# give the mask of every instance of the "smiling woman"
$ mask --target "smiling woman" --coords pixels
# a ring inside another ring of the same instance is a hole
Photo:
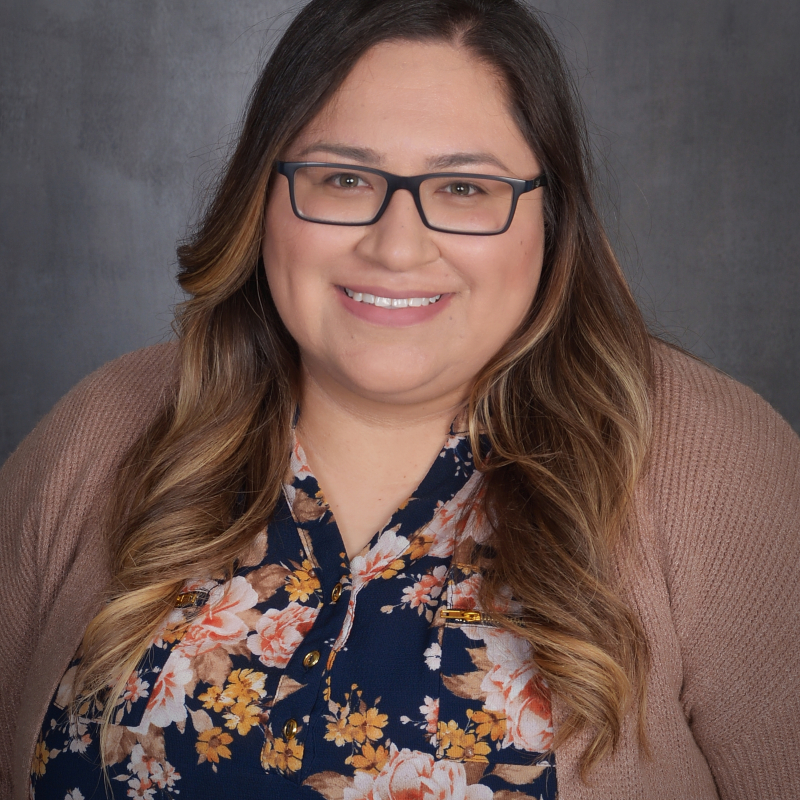
[[[799,780],[798,701],[770,681],[795,657],[800,602],[800,444],[784,422],[750,391],[648,336],[590,200],[584,129],[558,51],[536,16],[514,0],[312,0],[290,26],[256,85],[237,148],[195,235],[179,249],[180,283],[190,297],[177,314],[178,343],[132,354],[104,368],[69,395],[24,443],[2,471],[2,595],[18,624],[2,629],[3,788],[18,798],[160,797],[379,798],[737,798],[787,798]]]

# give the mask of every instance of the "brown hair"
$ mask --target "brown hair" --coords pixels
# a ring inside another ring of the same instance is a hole
[[[575,90],[551,36],[536,15],[514,0],[312,0],[291,23],[255,86],[236,149],[194,236],[179,248],[179,282],[190,298],[177,309],[181,377],[175,398],[128,455],[118,479],[109,531],[115,545],[114,580],[108,603],[86,630],[79,684],[83,695],[120,690],[128,674],[136,667],[186,578],[230,574],[235,560],[274,512],[287,462],[298,353],[271,300],[260,259],[265,204],[274,161],[330,98],[362,55],[377,43],[396,39],[446,41],[466,48],[504,78],[512,114],[548,178],[545,200],[545,254],[540,286],[525,323],[476,379],[470,400],[470,428],[476,448],[479,430],[487,434],[491,448],[477,459],[485,477],[485,509],[492,526],[492,558],[484,563],[483,599],[487,607],[505,584],[525,608],[521,617],[499,618],[501,623],[531,641],[538,670],[571,711],[555,743],[587,726],[594,735],[582,762],[586,769],[617,746],[624,716],[638,695],[641,732],[648,653],[640,625],[623,600],[612,570],[612,556],[625,527],[632,490],[643,464],[649,437],[648,391],[650,355],[648,334],[604,233],[591,198],[588,147]]]

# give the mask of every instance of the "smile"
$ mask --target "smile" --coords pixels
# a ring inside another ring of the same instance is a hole
[[[410,307],[418,307],[431,305],[439,301],[442,296],[441,294],[429,297],[392,298],[377,296],[369,293],[355,292],[343,286],[345,294],[352,299],[358,302],[388,309],[398,309]]]

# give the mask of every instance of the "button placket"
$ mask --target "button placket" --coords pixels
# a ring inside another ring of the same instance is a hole
[[[302,782],[311,766],[314,749],[309,750],[308,736],[324,704],[322,697],[327,673],[326,665],[330,658],[331,644],[344,627],[347,616],[347,604],[326,602],[333,592],[334,586],[340,586],[340,597],[349,582],[347,574],[337,570],[326,582],[323,564],[315,570],[320,582],[321,601],[320,611],[311,628],[291,657],[282,675],[275,693],[270,718],[268,735],[283,740],[291,750],[293,758],[301,760],[302,766],[298,770],[285,775],[291,780]],[[338,581],[331,587],[331,578]]]

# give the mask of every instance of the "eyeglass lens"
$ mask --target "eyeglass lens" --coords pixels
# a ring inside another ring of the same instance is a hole
[[[513,187],[505,182],[488,177],[464,178],[451,175],[430,177],[420,184],[420,200],[427,222],[434,227],[454,232],[495,232],[504,228],[508,220],[513,200]],[[297,169],[294,175],[295,200],[299,214],[310,221],[355,224],[372,222],[386,197],[387,183],[383,177],[374,173],[321,166],[308,166]]]

